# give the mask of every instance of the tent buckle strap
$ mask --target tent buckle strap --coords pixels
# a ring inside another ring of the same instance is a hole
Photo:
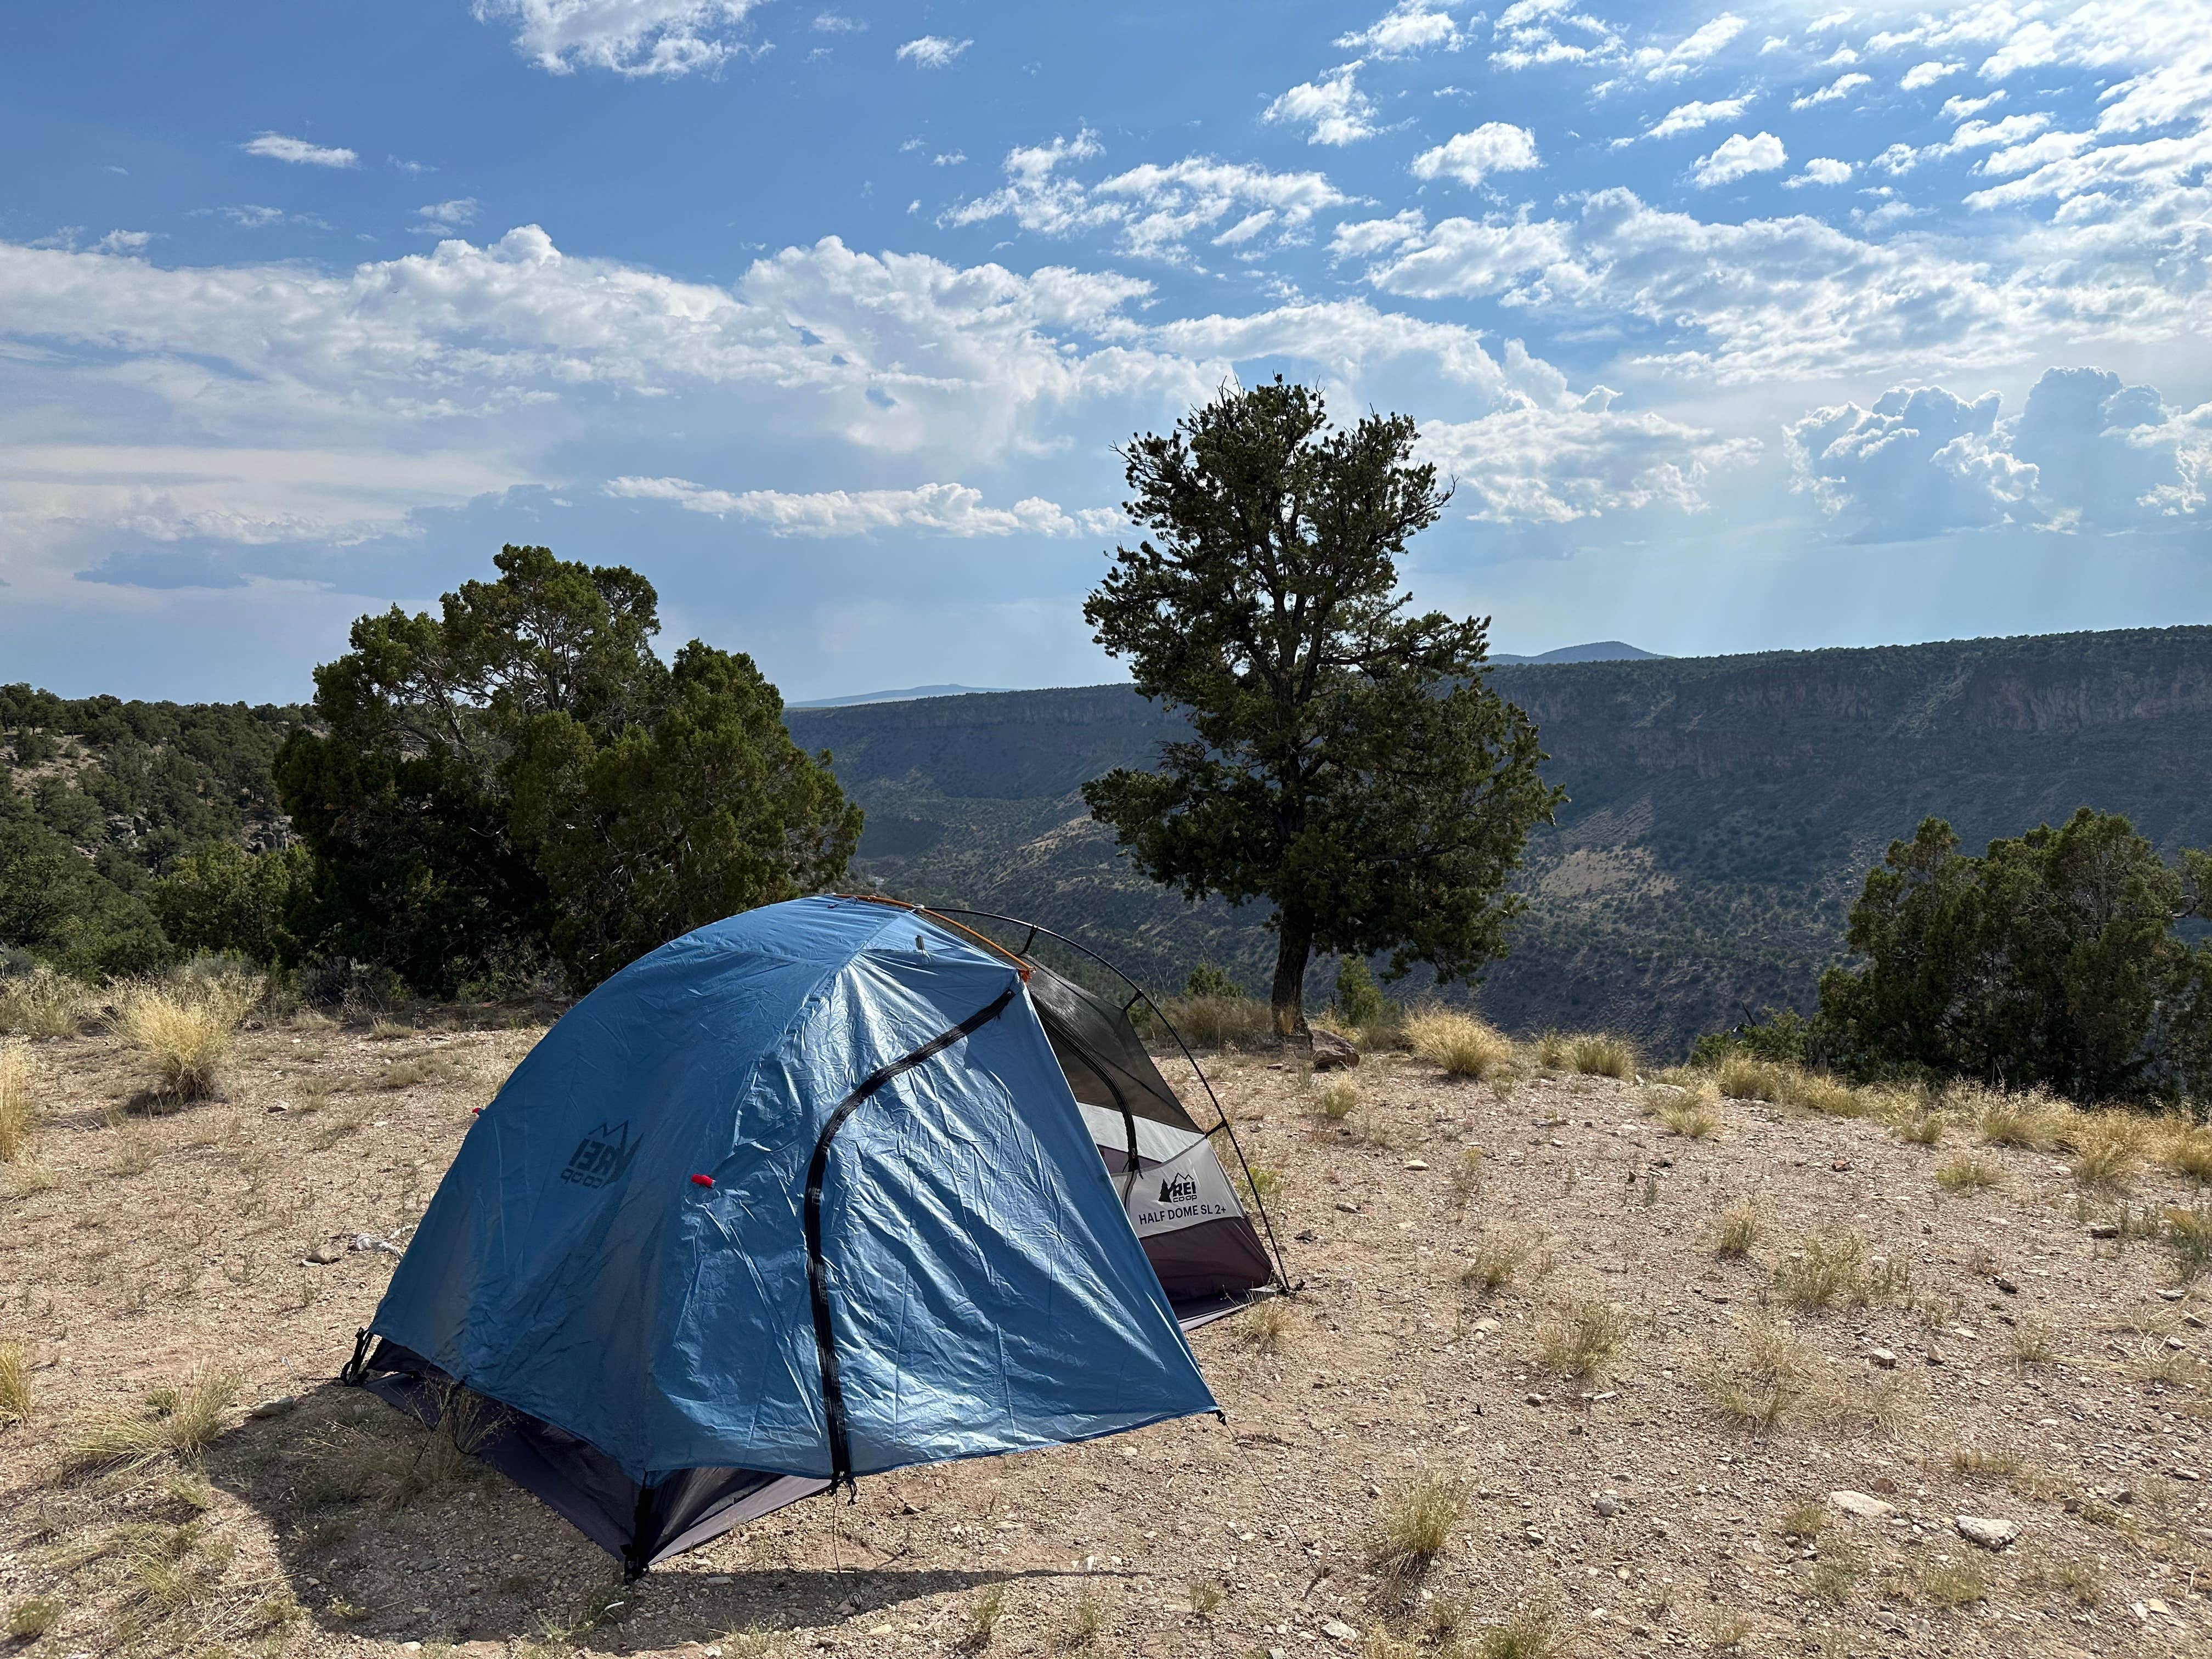
[[[368,1357],[374,1337],[368,1328],[360,1328],[357,1332],[353,1356],[340,1368],[337,1380],[343,1385],[359,1386],[364,1378]]]

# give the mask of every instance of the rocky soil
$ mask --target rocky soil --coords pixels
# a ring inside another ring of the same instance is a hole
[[[277,1028],[246,1034],[224,1101],[153,1117],[125,1109],[143,1083],[132,1056],[103,1036],[35,1043],[47,1118],[30,1159],[0,1170],[0,1335],[27,1352],[31,1418],[0,1431],[0,1601],[40,1659],[116,1652],[588,1654],[1324,1654],[1341,1652],[2097,1655],[2202,1651],[2212,1630],[2205,1300],[2155,1236],[2154,1212],[2196,1194],[2155,1167],[2090,1190],[2057,1153],[1975,1146],[1970,1125],[1921,1146],[1873,1123],[1729,1100],[1709,1136],[1669,1132],[1654,1113],[1684,1098],[1631,1082],[1528,1070],[1510,1081],[1455,1080],[1410,1057],[1369,1056],[1339,1121],[1304,1068],[1230,1054],[1206,1062],[1272,1199],[1297,1293],[1278,1318],[1247,1313],[1197,1333],[1193,1346],[1227,1413],[1058,1450],[864,1480],[857,1499],[804,1503],[620,1588],[608,1559],[532,1500],[331,1378],[391,1273],[386,1249],[432,1193],[469,1120],[538,1033],[453,1015],[415,1026]],[[193,1382],[228,1369],[238,1392],[204,1450],[64,1476],[58,1460],[95,1424],[177,1422]],[[1378,1574],[1376,1538],[1423,1481],[1451,1523],[1425,1572]],[[1969,1149],[1998,1185],[1948,1188],[1936,1171]],[[1730,1209],[1758,1234],[1746,1255],[1717,1253]]]

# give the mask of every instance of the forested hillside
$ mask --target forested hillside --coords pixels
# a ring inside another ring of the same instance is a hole
[[[1840,952],[1844,915],[1867,868],[1929,813],[1950,818],[1970,848],[2089,804],[2125,814],[2164,849],[2212,842],[2206,757],[2212,754],[2212,628],[2186,628],[1721,658],[1498,666],[1493,683],[1537,720],[1551,776],[1571,796],[1555,829],[1538,833],[1522,885],[1530,902],[1511,957],[1492,970],[1479,998],[1490,1017],[1520,1032],[1556,1024],[1621,1028],[1662,1054],[1767,1004],[1812,1009],[1817,972]],[[1106,943],[1154,981],[1178,981],[1202,956],[1226,963],[1255,988],[1271,952],[1255,924],[1216,904],[1191,908],[1122,867],[1074,790],[1113,765],[1144,763],[1172,724],[1123,687],[1097,687],[791,713],[787,721],[804,746],[833,750],[840,781],[869,812],[860,867],[890,890],[1027,915]]]
[[[232,841],[256,850],[282,844],[289,835],[269,775],[276,749],[305,715],[297,707],[130,702],[107,696],[69,701],[19,684],[0,689],[0,945],[27,948],[86,973],[135,971],[162,957],[167,948],[145,899],[154,879],[190,848],[210,841]]]

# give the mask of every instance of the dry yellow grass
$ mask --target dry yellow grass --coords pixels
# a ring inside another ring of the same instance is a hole
[[[1869,1115],[1871,1103],[1862,1099],[1859,1092],[1835,1079],[1783,1062],[1765,1060],[1736,1052],[1725,1056],[1713,1075],[1719,1091],[1724,1097],[1792,1106],[1831,1116],[1857,1117]]]
[[[1717,1133],[1721,1127],[1721,1115],[1717,1103],[1701,1091],[1687,1091],[1678,1094],[1659,1094],[1654,1109],[1661,1122],[1673,1134],[1701,1140]]]
[[[1514,1046],[1509,1039],[1483,1022],[1466,1014],[1440,1010],[1425,1010],[1408,1017],[1405,1029],[1407,1043],[1416,1055],[1437,1064],[1450,1075],[1486,1079],[1509,1068],[1514,1058]]]
[[[1774,1430],[1822,1386],[1825,1370],[1819,1355],[1785,1322],[1759,1315],[1736,1322],[1734,1344],[1710,1353],[1699,1380],[1717,1411],[1726,1419],[1762,1435]]]
[[[2100,1191],[2122,1189],[2143,1166],[2153,1139],[2149,1121],[2126,1109],[2119,1108],[2081,1115],[2071,1133],[2075,1152],[2070,1170],[2079,1184]]]
[[[1316,1105],[1323,1116],[1334,1121],[1340,1121],[1349,1117],[1357,1108],[1359,1097],[1357,1087],[1349,1079],[1337,1079],[1316,1091]]]
[[[1764,1231],[1765,1218],[1759,1206],[1747,1200],[1733,1203],[1721,1216],[1716,1248],[1720,1255],[1741,1258],[1748,1255]]]
[[[169,1452],[190,1456],[204,1449],[222,1431],[225,1418],[235,1403],[240,1381],[236,1371],[220,1365],[202,1365],[179,1385],[158,1389],[147,1395],[143,1409],[111,1411],[81,1426],[62,1449],[61,1463],[64,1474],[72,1475],[119,1465],[137,1467]]]
[[[1628,1318],[1623,1310],[1603,1302],[1589,1299],[1576,1302],[1539,1327],[1536,1340],[1537,1362],[1543,1369],[1571,1378],[1587,1378],[1607,1368],[1628,1331]]]
[[[2172,1127],[2158,1154],[2160,1161],[2174,1173],[2198,1185],[2212,1185],[2212,1129],[2179,1125]]]
[[[27,1044],[18,1041],[0,1041],[0,1162],[14,1163],[27,1151],[38,1123],[39,1110],[33,1089],[31,1057]]]
[[[1973,1121],[1983,1144],[2050,1152],[2072,1143],[2077,1115],[2071,1107],[2042,1092],[2008,1093],[1971,1085],[1952,1091],[1946,1103]]]
[[[183,1102],[206,1098],[216,1091],[238,1025],[260,996],[260,981],[206,980],[167,986],[141,984],[128,988],[119,999],[113,1021],[118,1036],[150,1060],[161,1092]]]
[[[1379,1576],[1405,1583],[1424,1577],[1449,1545],[1451,1532],[1464,1511],[1465,1500],[1457,1483],[1443,1476],[1426,1472],[1389,1494],[1383,1501],[1370,1543],[1369,1565]]]
[[[0,1424],[28,1422],[32,1411],[33,1396],[28,1377],[28,1358],[24,1345],[18,1341],[0,1342]]]
[[[43,966],[28,975],[0,981],[0,1030],[38,1036],[69,1036],[77,1035],[97,1012],[98,998],[90,988]]]
[[[1633,1046],[1626,1038],[1607,1034],[1585,1034],[1564,1038],[1565,1067],[1585,1075],[1604,1076],[1624,1081],[1633,1079],[1637,1073],[1637,1055]]]

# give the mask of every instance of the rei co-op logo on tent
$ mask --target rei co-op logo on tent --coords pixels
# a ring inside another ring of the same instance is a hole
[[[564,1182],[593,1188],[601,1188],[623,1173],[634,1158],[641,1143],[630,1140],[629,1123],[625,1121],[611,1128],[603,1123],[595,1127],[580,1140],[560,1178]]]
[[[1197,1198],[1199,1190],[1197,1181],[1187,1170],[1176,1172],[1160,1184],[1158,1200],[1164,1204],[1182,1204],[1190,1202]]]

